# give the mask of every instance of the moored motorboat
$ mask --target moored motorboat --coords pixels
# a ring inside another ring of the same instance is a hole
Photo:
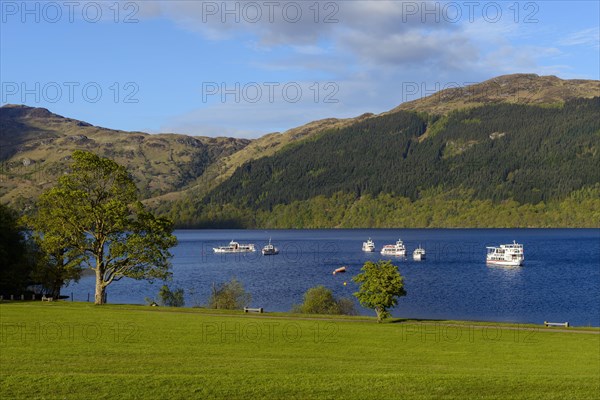
[[[386,245],[382,248],[381,253],[383,255],[399,256],[402,257],[406,256],[406,249],[401,239],[399,239],[396,243],[395,245]]]
[[[279,254],[279,250],[271,243],[271,239],[269,239],[269,243],[262,248],[262,254],[266,256],[269,255],[275,255]]]
[[[523,245],[514,242],[511,244],[503,244],[498,247],[491,246],[487,247],[486,263],[492,265],[515,266],[521,266],[524,261],[524,252]]]
[[[362,251],[367,252],[374,252],[375,250],[375,245],[373,241],[372,241],[370,237],[366,242],[363,242],[362,249]]]
[[[252,252],[256,251],[254,244],[240,244],[232,240],[227,246],[221,246],[212,249],[216,253],[233,253]]]
[[[425,259],[426,257],[426,253],[425,249],[421,247],[421,245],[420,244],[418,248],[414,250],[413,255],[413,259],[416,261],[420,261]]]

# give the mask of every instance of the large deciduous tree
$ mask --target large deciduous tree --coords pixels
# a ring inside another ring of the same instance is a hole
[[[75,260],[79,260],[93,270],[96,276],[95,304],[104,304],[106,300],[105,291],[108,285],[125,277],[136,279],[167,279],[170,275],[170,249],[178,242],[172,234],[172,223],[168,219],[159,218],[148,212],[138,200],[137,188],[125,168],[110,160],[85,151],[75,151],[72,156],[74,161],[68,174],[62,176],[56,186],[42,194],[38,201],[37,213],[33,218],[32,227],[39,232],[39,237],[62,262],[62,266]]]
[[[359,292],[354,293],[363,307],[374,309],[377,315],[377,321],[381,322],[390,315],[388,310],[397,305],[398,298],[406,295],[403,278],[398,269],[391,261],[384,261],[383,260],[375,263],[370,261],[364,264],[359,275],[353,277],[353,281],[360,284]]]

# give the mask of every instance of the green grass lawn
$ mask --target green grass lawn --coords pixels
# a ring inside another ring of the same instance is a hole
[[[442,323],[425,325],[411,322],[378,324],[363,317],[334,320],[298,318],[288,315],[244,315],[236,312],[213,315],[206,310],[153,308],[140,306],[95,306],[85,303],[14,303],[0,304],[0,399],[185,399],[208,398],[246,399],[260,398],[281,399],[384,399],[407,398],[457,398],[462,399],[495,398],[596,399],[600,390],[600,337],[594,329],[583,333],[562,333],[539,327],[514,330],[505,325],[485,326],[463,322],[460,326]]]

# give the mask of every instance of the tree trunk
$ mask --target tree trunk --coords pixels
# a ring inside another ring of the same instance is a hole
[[[382,310],[378,307],[375,308],[375,309],[377,316],[377,323],[382,323],[383,319],[383,310]]]
[[[60,293],[62,285],[62,281],[59,282],[54,282],[54,284],[52,286],[51,293],[51,297],[58,300],[60,297]]]
[[[101,273],[99,267],[96,271],[96,277],[95,298],[95,303],[96,305],[100,305],[105,304],[105,286],[101,283],[103,283],[103,274]]]

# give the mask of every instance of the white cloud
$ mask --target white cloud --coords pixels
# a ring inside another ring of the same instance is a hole
[[[575,32],[570,34],[558,42],[559,45],[564,46],[581,46],[592,47],[598,49],[600,46],[600,27],[595,27]]]
[[[489,69],[498,63],[485,56],[490,46],[505,47],[515,38],[530,33],[526,24],[516,24],[508,17],[496,22],[475,13],[478,18],[472,18],[467,7],[458,3],[461,17],[455,20],[444,2],[362,1],[282,2],[261,2],[161,1],[140,4],[144,15],[168,18],[182,28],[198,33],[211,40],[242,40],[252,43],[253,48],[263,50],[275,47],[286,47],[300,58],[345,58],[345,63],[341,69],[352,67],[347,62],[349,56],[357,69],[369,65],[404,67],[417,65],[454,70],[465,70],[489,61]],[[305,64],[306,68],[319,68],[319,59],[305,62],[292,57],[271,60],[264,67],[274,69],[278,66],[296,68]],[[504,54],[507,65],[514,57],[516,65],[528,64],[518,58],[523,58],[524,49],[512,45],[513,52]],[[589,38],[594,33],[585,31],[570,38],[569,43],[578,43]],[[330,59],[320,65],[327,70],[331,63]]]
[[[223,103],[206,106],[172,119],[162,130],[178,130],[199,134],[245,136],[255,137],[268,132],[287,129],[318,118],[355,116],[367,112],[383,112],[406,100],[403,88],[406,83],[416,84],[427,95],[431,88],[478,82],[497,75],[517,72],[552,73],[569,72],[557,59],[563,54],[557,47],[535,44],[536,32],[546,29],[536,24],[517,24],[509,17],[495,23],[480,15],[472,20],[464,13],[458,22],[442,14],[440,19],[423,13],[423,8],[440,11],[443,2],[362,1],[320,2],[317,16],[313,1],[292,3],[302,5],[302,17],[291,23],[296,15],[294,8],[284,13],[285,1],[272,10],[267,10],[262,2],[252,3],[262,5],[262,18],[252,21],[256,15],[251,8],[244,10],[244,2],[213,2],[170,1],[153,3],[143,15],[167,18],[180,27],[212,40],[244,40],[252,49],[265,55],[248,66],[266,71],[296,73],[301,71],[301,76],[330,77],[340,87],[338,104],[317,104],[307,101],[291,104],[279,99],[275,102],[251,104]],[[561,46],[598,45],[598,28],[575,32],[560,42]],[[222,8],[227,3],[229,12]]]

